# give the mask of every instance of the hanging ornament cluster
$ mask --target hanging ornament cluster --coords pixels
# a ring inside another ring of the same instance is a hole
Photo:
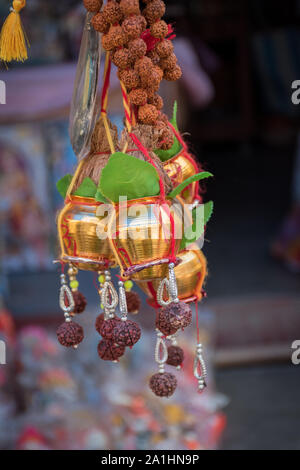
[[[116,362],[141,339],[141,328],[129,315],[136,315],[141,307],[140,297],[132,289],[134,280],[147,295],[149,304],[156,310],[155,326],[156,336],[155,358],[159,370],[150,378],[149,387],[158,397],[170,397],[177,387],[176,376],[165,367],[181,368],[185,354],[178,344],[179,333],[193,323],[191,303],[195,301],[197,341],[194,368],[199,391],[205,387],[206,370],[200,340],[198,318],[198,303],[204,296],[203,287],[207,272],[206,260],[196,241],[204,237],[204,230],[213,210],[212,202],[202,203],[200,182],[213,175],[200,169],[179,132],[177,124],[177,103],[171,120],[162,112],[163,101],[158,93],[161,80],[177,80],[181,75],[173,45],[173,28],[162,19],[165,13],[165,3],[160,0],[147,0],[141,12],[139,0],[123,0],[117,1],[83,0],[88,12],[82,42],[76,80],[77,88],[85,83],[90,91],[87,100],[85,93],[75,92],[73,99],[70,126],[71,143],[79,161],[74,175],[66,175],[56,185],[65,200],[65,204],[57,219],[60,248],[59,262],[62,267],[60,297],[60,304],[66,320],[57,330],[58,340],[63,346],[77,348],[84,336],[83,329],[73,318],[82,313],[86,305],[86,299],[78,290],[77,274],[79,269],[97,272],[101,311],[95,321],[95,327],[101,338],[97,348],[101,360]],[[108,119],[108,95],[112,62],[116,65],[123,99],[125,126],[119,138],[116,127]],[[95,107],[101,45],[106,52],[100,110]],[[110,269],[116,267],[121,270],[114,284]],[[64,265],[68,265],[69,287],[64,272]],[[187,220],[189,236],[181,229]],[[197,219],[202,219],[201,230],[197,229]],[[131,236],[134,229],[137,236]]]

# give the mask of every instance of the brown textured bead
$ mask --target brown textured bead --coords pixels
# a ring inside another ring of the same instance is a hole
[[[161,39],[165,38],[168,34],[168,26],[166,22],[162,20],[159,20],[151,25],[150,30],[151,35],[156,38]]]
[[[153,65],[153,72],[156,74],[160,81],[163,79],[163,72],[161,68],[157,65]]]
[[[141,330],[138,324],[130,319],[125,321],[121,320],[116,326],[113,333],[114,342],[119,345],[131,347],[137,343],[141,336]]]
[[[98,333],[101,334],[100,331],[102,325],[105,320],[104,313],[101,313],[101,314],[97,316],[95,323],[95,328]]]
[[[136,292],[132,291],[126,291],[126,296],[127,306],[128,312],[134,314],[138,313],[139,309],[140,309],[141,301],[139,296]]]
[[[155,22],[163,17],[165,13],[166,8],[164,2],[161,0],[153,0],[152,2],[148,3],[146,7],[143,11],[143,15],[144,15],[148,23],[151,25]]]
[[[165,336],[169,336],[175,334],[178,330],[179,329],[175,327],[170,324],[169,319],[164,316],[161,315],[159,310],[156,315],[156,323],[155,321],[156,328],[160,330]]]
[[[163,70],[168,69],[173,69],[177,64],[177,58],[175,54],[173,53],[172,52],[169,56],[160,60],[160,66]]]
[[[128,41],[138,38],[141,35],[142,31],[142,27],[141,22],[138,16],[132,16],[125,19],[122,24],[122,27]]]
[[[161,325],[164,327],[169,324],[169,328],[178,330],[178,329],[187,327],[191,323],[192,319],[192,312],[188,304],[182,302],[174,303],[174,302],[158,310],[157,315],[156,323],[157,327],[160,331],[164,333],[161,329]]]
[[[60,344],[66,347],[71,347],[76,346],[81,343],[84,337],[84,334],[83,329],[80,325],[75,322],[71,321],[72,322],[65,322],[63,323],[58,327],[56,332],[58,340]]]
[[[160,148],[163,150],[168,150],[172,148],[174,141],[174,136],[172,130],[167,126],[166,126],[162,133],[161,138],[160,144]]]
[[[159,113],[155,106],[154,106],[150,104],[146,104],[138,108],[138,120],[144,124],[150,125],[154,125],[158,118],[159,114]]]
[[[154,105],[158,110],[161,110],[163,107],[163,100],[160,95],[159,95],[156,93],[148,100],[149,104],[150,104]]]
[[[73,291],[72,294],[75,306],[74,307],[73,313],[77,314],[81,314],[84,311],[87,304],[86,298],[85,297],[82,293],[78,291]]]
[[[112,51],[114,49],[114,45],[111,37],[109,33],[102,35],[102,44],[103,48],[107,51]]]
[[[119,49],[113,54],[112,58],[112,62],[120,69],[123,70],[129,68],[130,66],[131,61],[130,60],[129,53],[128,49],[124,48],[120,49]]]
[[[184,358],[184,351],[178,346],[172,345],[168,347],[168,357],[166,363],[169,365],[176,367],[180,366],[183,362]]]
[[[100,12],[93,16],[91,23],[94,28],[96,31],[104,34],[108,33],[110,26],[110,25],[106,20],[103,15],[104,14]]]
[[[134,68],[137,72],[141,78],[146,77],[147,77],[150,71],[152,70],[153,66],[151,59],[148,57],[145,56],[140,59],[137,60],[134,66]]]
[[[178,65],[177,64],[174,68],[165,70],[164,73],[164,78],[169,81],[175,81],[181,78],[182,74],[182,71],[180,66]]]
[[[138,88],[140,85],[140,81],[138,73],[134,70],[132,69],[128,69],[130,70],[121,70],[119,74],[121,80],[124,84],[127,89],[130,90],[134,88]]]
[[[99,357],[103,360],[110,361],[116,361],[121,357],[123,356],[125,351],[125,347],[123,346],[117,345],[112,342],[108,340],[102,339],[99,343],[97,348]]]
[[[147,22],[144,16],[142,15],[138,15],[138,17],[137,17],[139,22],[141,26],[141,31],[144,32],[142,31],[146,30],[147,26]]]
[[[121,0],[120,3],[120,7],[124,16],[136,15],[140,15],[140,13],[139,0]]]
[[[127,40],[123,30],[121,26],[119,25],[113,26],[113,24],[110,28],[109,33],[110,39],[113,46],[115,48],[121,47],[126,44]]]
[[[119,317],[115,317],[107,320],[104,320],[101,325],[99,330],[99,334],[105,339],[108,340],[112,340],[113,338],[113,333],[114,329],[119,321],[120,321],[120,318]]]
[[[83,0],[84,5],[87,11],[94,13],[95,13],[99,12],[102,6],[103,2],[103,0]]]
[[[138,38],[133,40],[128,43],[128,48],[130,59],[133,63],[134,62],[146,55],[147,48],[146,44],[142,39]]]
[[[153,375],[150,379],[149,385],[154,394],[158,396],[159,397],[169,397],[173,394],[176,389],[177,385],[177,381],[175,376],[172,374],[165,372],[163,373],[158,373]]]
[[[148,69],[148,73],[143,73],[141,76],[142,83],[143,87],[147,88],[150,87],[154,90],[156,91],[158,90],[163,77],[163,73],[161,69],[158,66],[152,65],[152,69]]]
[[[147,55],[150,59],[151,58],[152,61],[154,65],[159,65],[160,63],[160,58],[156,51],[154,50],[152,50],[147,53]]]
[[[119,4],[117,2],[113,1],[109,1],[104,7],[102,11],[105,18],[108,23],[113,24],[119,23],[122,20],[123,16],[122,11]]]
[[[154,96],[155,94],[155,90],[151,87],[147,87],[145,88],[144,88],[147,94],[148,100],[151,100]]]
[[[164,41],[159,41],[155,46],[155,50],[159,56],[160,58],[164,58],[168,57],[172,52],[173,54],[174,48],[173,43],[169,40],[167,39],[162,40]]]
[[[140,106],[146,104],[147,102],[147,94],[145,90],[141,88],[139,88],[132,90],[129,94],[129,96],[130,102],[134,105]]]

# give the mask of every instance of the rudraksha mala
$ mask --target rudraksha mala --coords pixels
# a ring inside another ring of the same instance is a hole
[[[85,0],[85,6],[89,11],[96,12],[91,22],[95,30],[103,34],[102,39],[102,45],[105,50],[111,52],[112,61],[118,68],[118,74],[128,93],[131,104],[136,108],[137,119],[140,124],[155,126],[160,122],[161,135],[159,145],[163,150],[171,149],[174,141],[174,137],[166,122],[161,127],[160,111],[164,105],[162,99],[157,93],[162,79],[173,80],[180,79],[181,71],[174,53],[172,42],[166,38],[170,32],[170,28],[162,18],[165,13],[165,3],[161,0],[155,0],[145,1],[146,5],[142,13],[141,12],[138,0],[108,1],[101,11],[102,2]]]

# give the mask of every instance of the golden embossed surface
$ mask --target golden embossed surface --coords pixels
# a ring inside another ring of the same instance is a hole
[[[196,174],[197,172],[194,166],[190,160],[182,153],[180,153],[164,163],[164,168],[167,173],[171,179],[174,186],[175,187],[182,183],[186,179]],[[196,183],[193,183],[187,187],[181,194],[182,199],[188,204],[194,203],[195,195],[195,191]]]
[[[179,250],[182,234],[182,212],[180,204],[168,201],[163,205],[159,204],[160,199],[157,197],[133,200],[128,202],[127,212],[120,214],[122,206],[116,205],[116,226],[112,223],[110,229],[110,233],[112,238],[111,242],[121,268],[124,270],[136,265],[144,265],[150,262],[154,262],[171,257],[171,229],[169,211],[173,215],[175,231],[175,257]],[[133,280],[150,280],[165,277],[168,271],[168,263],[147,267],[139,272],[136,272],[131,276]]]
[[[99,239],[96,232],[97,226],[99,231],[105,230],[105,224],[101,225],[101,218],[96,216],[96,212],[99,204],[95,203],[93,199],[89,198],[84,198],[76,196],[71,196],[69,201],[58,215],[58,229],[61,252],[61,259],[68,260],[68,257],[81,258],[88,260],[100,262],[106,260],[113,261],[114,259],[108,239],[104,240]],[[88,270],[93,270],[97,271],[101,268],[97,264],[81,263],[74,263],[79,269]]]
[[[195,296],[198,298],[202,298],[201,292],[207,272],[207,267],[206,258],[196,244],[192,244],[190,250],[186,250],[179,253],[178,258],[181,258],[181,263],[175,268],[175,272],[178,289],[178,296],[181,301]],[[137,282],[138,286],[147,294],[149,298],[153,298],[153,297],[146,282]],[[159,280],[155,280],[151,282],[154,289],[156,292],[159,285]]]

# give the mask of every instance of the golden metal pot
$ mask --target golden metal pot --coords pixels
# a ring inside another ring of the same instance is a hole
[[[84,270],[97,271],[102,269],[106,265],[115,265],[115,260],[108,239],[100,241],[95,230],[104,231],[106,224],[105,219],[97,216],[96,211],[101,203],[96,202],[93,198],[87,198],[76,196],[69,196],[68,201],[59,214],[57,222],[59,239],[61,251],[60,259],[66,262],[70,262],[80,269]]]
[[[165,170],[171,179],[174,187],[176,187],[188,178],[198,173],[197,165],[189,154],[188,154],[183,149],[180,153],[168,160],[163,164]],[[181,196],[185,203],[192,204],[194,201],[197,191],[198,184],[195,182],[190,185],[182,191]]]
[[[179,299],[186,302],[190,302],[202,298],[202,289],[207,273],[207,265],[206,258],[196,244],[192,244],[190,249],[182,251],[178,254],[178,258],[182,261],[175,268],[175,272],[177,283]],[[138,286],[148,295],[151,304],[155,304],[155,302],[153,294],[156,293],[159,285],[159,280],[154,280],[150,282],[137,282]]]
[[[174,256],[176,256],[179,250],[182,236],[183,218],[181,204],[168,200],[162,205],[160,197],[149,197],[139,199],[131,200],[124,204],[115,204],[115,213],[110,221],[109,232],[112,249],[120,267],[124,277],[129,277],[135,280],[145,281],[165,277],[168,271],[168,267],[169,259],[172,255],[171,250],[172,238],[171,233],[170,214],[171,212],[174,222],[175,233],[174,242]]]

